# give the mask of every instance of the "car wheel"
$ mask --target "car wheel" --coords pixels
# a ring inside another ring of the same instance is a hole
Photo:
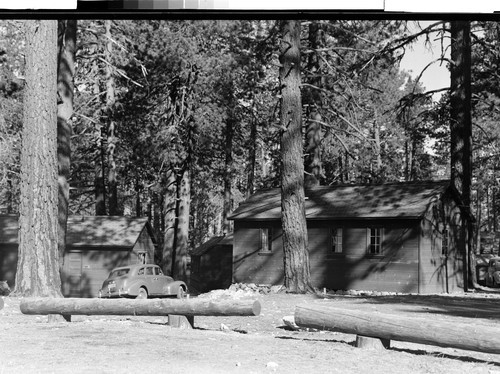
[[[185,291],[184,287],[180,286],[177,292],[177,298],[182,299],[186,298],[186,289]]]
[[[137,294],[136,299],[147,299],[148,297],[148,293],[146,289],[142,287],[139,289],[138,296]]]

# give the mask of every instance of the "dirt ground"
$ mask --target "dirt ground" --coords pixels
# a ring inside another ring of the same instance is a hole
[[[438,320],[456,321],[458,329],[461,323],[482,323],[490,325],[500,333],[500,297],[485,294],[465,297],[451,296],[343,296],[327,294],[309,295],[295,295],[280,293],[264,294],[220,291],[198,296],[220,299],[249,297],[259,299],[263,308],[258,317],[194,317],[195,330],[176,329],[167,325],[167,317],[73,316],[72,322],[47,322],[47,316],[24,316],[19,309],[20,298],[3,297],[5,306],[0,312],[0,374],[15,373],[136,373],[140,372],[173,373],[403,373],[500,373],[500,355],[392,341],[390,350],[361,349],[354,346],[355,335],[320,331],[294,331],[284,328],[282,317],[294,314],[295,306],[316,303],[325,303],[336,307],[379,311],[389,313],[425,316]]]

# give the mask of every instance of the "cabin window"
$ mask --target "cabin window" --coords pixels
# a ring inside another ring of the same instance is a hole
[[[442,241],[441,245],[442,255],[446,256],[448,254],[449,240],[449,233],[448,228],[445,227],[442,232]]]
[[[343,232],[342,228],[331,228],[330,232],[331,242],[331,249],[332,253],[342,253],[343,251],[343,237]]]
[[[377,255],[382,254],[382,239],[383,229],[381,228],[374,227],[368,229],[368,241],[369,239],[368,245],[368,253],[373,255]]]
[[[271,253],[272,249],[272,229],[270,228],[264,228],[260,229],[260,252],[263,253]]]

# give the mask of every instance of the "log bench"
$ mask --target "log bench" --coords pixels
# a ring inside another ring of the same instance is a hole
[[[294,315],[295,322],[299,327],[333,331],[357,335],[357,346],[373,348],[389,347],[391,340],[402,341],[475,351],[498,354],[500,353],[500,325],[494,322],[489,326],[477,323],[471,318],[469,323],[432,319],[432,312],[425,318],[417,317],[407,314],[386,314],[374,311],[367,311],[339,308],[326,305],[317,305],[312,304],[305,306],[297,306]]]
[[[71,315],[110,315],[155,316],[168,316],[170,325],[174,327],[189,328],[194,327],[194,316],[256,316],[260,314],[261,306],[259,300],[227,300],[217,301],[205,299],[102,299],[64,298],[26,298],[21,301],[20,309],[23,314],[34,315],[62,315],[67,321],[71,321]]]

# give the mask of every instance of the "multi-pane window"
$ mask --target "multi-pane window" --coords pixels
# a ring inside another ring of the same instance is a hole
[[[343,251],[342,234],[343,236],[342,228],[331,228],[330,234],[331,238],[331,249],[333,253],[342,253]]]
[[[442,232],[442,244],[441,242],[442,255],[445,255],[445,257],[448,253],[449,242],[448,237],[449,239],[449,233],[447,228],[445,227]]]
[[[270,228],[263,228],[261,229],[260,230],[260,242],[261,246],[260,247],[260,251],[264,253],[270,253],[272,250],[272,229]]]
[[[369,240],[368,253],[376,255],[377,254],[381,254],[382,252],[382,233],[383,229],[381,228],[374,227],[369,229]]]

